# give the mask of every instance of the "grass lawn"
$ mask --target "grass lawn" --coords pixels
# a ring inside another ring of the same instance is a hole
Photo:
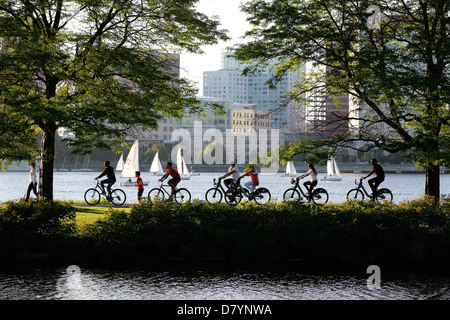
[[[76,223],[79,225],[84,225],[93,223],[107,216],[114,210],[122,210],[128,212],[131,210],[129,207],[120,208],[114,207],[113,208],[106,206],[80,206],[74,205],[76,212]]]

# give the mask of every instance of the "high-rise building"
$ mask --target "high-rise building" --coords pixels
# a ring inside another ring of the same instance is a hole
[[[203,91],[205,95],[217,97],[223,99],[230,100],[237,103],[244,103],[257,105],[255,109],[271,113],[272,128],[276,128],[284,132],[304,130],[304,110],[295,102],[288,99],[287,92],[292,91],[292,86],[298,82],[301,77],[302,67],[294,72],[290,72],[283,75],[281,81],[276,84],[274,88],[270,88],[268,82],[272,79],[275,74],[275,61],[268,65],[264,71],[246,76],[241,75],[245,65],[231,57],[226,51],[222,51],[222,59],[221,66],[224,68],[216,71],[205,71],[203,79]]]

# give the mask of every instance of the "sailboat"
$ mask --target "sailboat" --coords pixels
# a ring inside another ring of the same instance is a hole
[[[341,181],[342,179],[339,169],[333,156],[332,158],[331,156],[330,160],[327,161],[327,175],[323,178],[319,179],[322,181]]]
[[[135,186],[135,171],[139,171],[139,155],[138,140],[135,140],[135,141],[132,146],[125,162],[123,166],[123,169],[120,177],[130,178],[125,182],[121,182],[119,186]],[[148,185],[148,181],[143,181],[144,186]],[[134,178],[134,180],[131,179]]]
[[[122,153],[116,166],[116,167],[115,171],[118,172],[122,172],[124,166],[123,153]]]
[[[163,176],[165,172],[163,170],[160,159],[159,158],[159,152],[157,151],[151,165],[150,170],[150,175],[159,176]]]
[[[177,153],[177,171],[179,172],[181,180],[189,180],[191,177],[190,173],[187,167],[184,159],[181,153],[181,148],[178,148]]]
[[[284,175],[281,176],[290,177],[296,177],[298,174],[295,168],[293,161],[288,161],[286,165],[286,171]]]

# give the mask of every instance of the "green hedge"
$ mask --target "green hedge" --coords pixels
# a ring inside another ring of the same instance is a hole
[[[75,211],[74,207],[66,203],[56,201],[52,202],[48,201],[34,201],[32,202],[7,202],[5,207],[0,208],[0,257],[27,256],[41,254],[57,254],[62,250],[64,250],[64,246],[70,244],[76,236]]]
[[[253,203],[241,204],[236,207],[213,205],[200,201],[182,205],[170,202],[136,205],[128,213],[115,209],[107,218],[74,230],[70,207],[62,204],[49,205],[48,213],[38,215],[47,217],[51,222],[41,221],[46,227],[29,227],[29,232],[47,240],[39,242],[43,251],[51,243],[52,252],[58,252],[60,256],[80,259],[129,261],[142,260],[163,260],[171,258],[191,259],[258,260],[274,260],[303,259],[313,261],[397,261],[450,262],[450,233],[449,214],[450,202],[445,198],[439,203],[424,199],[393,205],[381,205],[364,202],[335,204],[319,206],[293,203],[281,203],[259,206]],[[2,217],[11,215],[8,207],[0,213],[0,239],[28,223],[17,220],[11,225]],[[67,213],[59,213],[59,218],[52,217],[57,206]],[[55,249],[55,242],[64,243],[66,248]],[[37,209],[46,205],[35,205]]]

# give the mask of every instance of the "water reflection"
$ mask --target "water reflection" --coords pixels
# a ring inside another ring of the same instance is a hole
[[[249,270],[219,270],[197,269],[164,271],[158,270],[123,268],[114,269],[108,268],[80,268],[80,272],[68,273],[66,268],[47,268],[0,271],[0,299],[49,300],[201,300],[326,300],[381,299],[441,299],[446,300],[450,298],[448,273],[436,272],[428,273],[421,270],[406,274],[383,272],[381,290],[368,290],[367,285],[367,276],[363,271],[358,274],[333,270],[326,272],[312,272],[308,270],[283,270],[274,272],[266,270],[255,271]]]

